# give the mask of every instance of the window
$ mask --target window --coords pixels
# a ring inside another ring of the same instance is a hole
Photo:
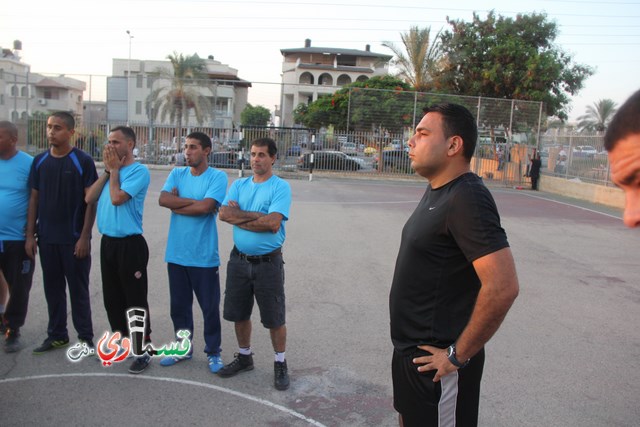
[[[19,115],[18,115],[17,111],[13,110],[15,111],[12,111],[11,116],[12,120],[10,121],[15,122],[18,120]]]
[[[23,120],[27,120],[28,119],[28,115],[26,111],[23,111],[21,115],[21,119]]]
[[[299,82],[301,84],[314,84],[314,78],[312,74],[308,72],[305,72],[300,75]]]
[[[135,108],[135,113],[139,115],[140,114],[142,114],[142,101],[136,101]]]
[[[141,74],[137,74],[139,75],[136,75],[136,87],[138,88],[142,88],[143,86],[143,76]]]
[[[157,78],[157,76],[155,75],[147,75],[147,88],[151,89],[154,83]]]
[[[17,96],[18,90],[16,86],[14,84],[11,88],[11,96]]]
[[[347,55],[338,55],[337,58],[337,65],[342,66],[356,66],[356,58],[355,56]]]
[[[27,86],[23,86],[21,89],[21,97],[28,97],[28,88]]]
[[[0,94],[0,105],[4,105],[4,94]]]

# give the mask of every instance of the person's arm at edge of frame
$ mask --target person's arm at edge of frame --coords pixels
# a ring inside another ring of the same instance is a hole
[[[463,362],[474,356],[490,339],[498,329],[517,296],[519,291],[519,286],[513,257],[510,248],[506,247],[473,261],[473,265],[481,282],[481,286],[470,320],[456,342],[456,357],[458,361]],[[442,377],[458,369],[448,359],[447,350],[425,345],[418,347],[433,354],[414,359],[415,364],[427,363],[417,368],[419,372],[423,372],[431,370],[437,370],[433,380],[435,383]]]
[[[35,234],[37,216],[38,206],[38,190],[31,189],[27,213],[27,221],[25,233],[25,251],[30,258],[35,259],[37,252],[37,246]]]

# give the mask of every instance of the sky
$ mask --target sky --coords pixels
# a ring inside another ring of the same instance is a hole
[[[85,94],[85,99],[104,100],[104,80],[112,71],[112,58],[129,58],[144,60],[162,60],[174,52],[209,56],[238,70],[238,76],[253,83],[248,102],[273,109],[279,102],[282,60],[280,49],[304,47],[304,39],[310,38],[314,47],[364,49],[368,43],[373,52],[392,55],[391,51],[381,45],[386,41],[401,45],[400,35],[412,26],[430,26],[434,35],[440,28],[450,29],[446,18],[471,21],[475,10],[483,19],[491,9],[500,15],[513,17],[518,13],[547,13],[548,19],[558,24],[559,34],[555,41],[558,47],[573,57],[574,62],[594,67],[596,73],[585,81],[584,88],[572,99],[569,119],[574,120],[585,112],[585,108],[601,99],[610,98],[619,105],[640,86],[640,0],[557,0],[519,1],[451,0],[437,3],[420,0],[289,0],[277,1],[255,0],[113,0],[107,1],[85,0],[46,1],[36,0],[4,0],[0,15],[0,47],[12,49],[14,39],[22,42],[21,58],[36,73],[65,75],[86,80],[92,75],[92,92]]]

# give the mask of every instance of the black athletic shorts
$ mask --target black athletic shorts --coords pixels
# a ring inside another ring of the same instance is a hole
[[[472,358],[468,365],[441,378],[439,382],[433,382],[435,371],[417,372],[418,365],[412,362],[413,358],[430,354],[416,347],[415,351],[404,354],[394,350],[392,361],[392,370],[394,397],[394,407],[402,416],[405,427],[424,426],[444,427],[451,426],[460,427],[477,426],[480,386],[484,362],[484,349]]]

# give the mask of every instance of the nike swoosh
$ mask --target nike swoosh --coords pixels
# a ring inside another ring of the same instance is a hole
[[[437,207],[435,206],[431,206],[433,207],[429,207],[429,211],[433,210]]]

